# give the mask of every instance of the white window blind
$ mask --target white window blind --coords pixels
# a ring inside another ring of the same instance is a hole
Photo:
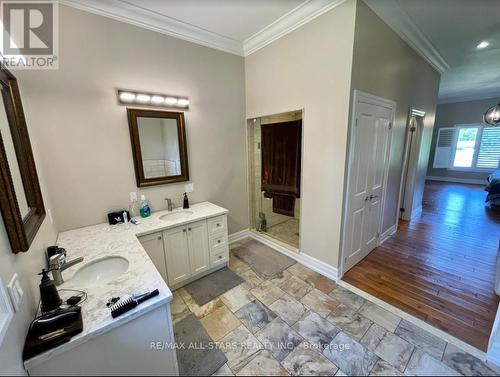
[[[482,133],[477,160],[476,167],[482,169],[495,169],[499,167],[500,159],[500,127],[484,127]]]
[[[450,164],[455,141],[455,128],[451,127],[444,127],[439,129],[435,151],[433,166],[435,168],[449,168]]]

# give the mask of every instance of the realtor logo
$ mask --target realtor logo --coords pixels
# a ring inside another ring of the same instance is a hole
[[[57,53],[58,47],[58,4],[54,1],[6,1],[1,1],[1,20],[3,25],[1,43],[1,61],[8,69],[58,69]]]

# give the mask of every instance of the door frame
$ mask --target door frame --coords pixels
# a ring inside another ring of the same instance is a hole
[[[380,219],[378,232],[379,236],[378,245],[380,245],[380,236],[382,232],[382,222],[387,192],[387,184],[389,168],[390,155],[392,147],[392,133],[394,126],[397,103],[394,101],[355,89],[352,98],[351,114],[349,124],[346,158],[346,165],[344,177],[344,187],[343,212],[341,231],[341,243],[339,257],[339,264],[338,279],[341,279],[344,273],[345,257],[346,251],[344,248],[345,244],[347,219],[348,218],[350,185],[352,159],[353,157],[352,152],[354,148],[354,130],[356,118],[357,103],[362,102],[371,104],[391,108],[391,115],[388,139],[388,147],[386,153],[386,165],[384,169],[383,192],[381,203]]]
[[[396,231],[397,229],[399,220],[402,218],[401,208],[403,208],[405,203],[404,202],[408,192],[414,193],[415,187],[415,177],[418,160],[420,155],[422,138],[425,126],[423,123],[426,113],[422,110],[415,109],[410,107],[408,112],[406,128],[403,165],[400,188],[398,203],[398,209],[396,215]],[[410,124],[412,117],[418,117],[422,118],[422,124],[420,129],[417,121],[417,133],[418,131],[416,146],[418,152],[415,159],[411,159],[411,144],[413,135],[410,129],[412,124]],[[408,177],[409,169],[412,169],[415,168],[411,177],[410,190],[407,190],[408,186]],[[413,217],[413,208],[410,208],[411,215],[409,216]]]

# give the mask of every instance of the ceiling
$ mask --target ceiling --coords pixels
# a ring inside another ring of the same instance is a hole
[[[128,3],[138,6],[201,28],[205,30],[242,42],[304,2],[304,0],[230,0],[169,0],[165,1],[151,0],[129,1],[120,0],[121,3]]]
[[[500,11],[500,0],[363,0],[416,51],[442,74],[438,100],[443,103],[500,96],[500,22],[498,18]],[[346,0],[60,0],[61,3],[200,44],[242,56],[246,56],[335,7]],[[490,41],[490,46],[483,50],[476,50],[477,44],[483,40]]]
[[[60,3],[139,26],[179,38],[242,56],[246,56],[335,7],[347,0],[60,0]]]
[[[442,72],[439,97],[441,103],[483,98],[500,97],[500,18],[500,1],[495,0],[365,0],[368,5],[405,40],[437,69]],[[483,50],[476,49],[477,44],[486,39],[491,45]]]

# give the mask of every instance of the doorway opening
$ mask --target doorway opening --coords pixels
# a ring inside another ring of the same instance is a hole
[[[251,214],[251,229],[282,244],[292,251],[298,252],[300,243],[301,181],[302,159],[302,109],[285,113],[277,114],[250,119],[247,123],[248,145],[250,210]]]

